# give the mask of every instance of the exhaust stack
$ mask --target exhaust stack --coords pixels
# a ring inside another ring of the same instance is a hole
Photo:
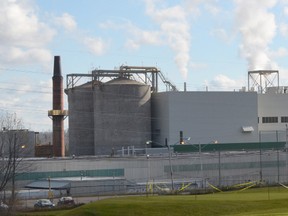
[[[53,79],[53,110],[49,110],[48,112],[48,116],[52,119],[53,123],[53,156],[56,157],[64,157],[65,155],[64,133],[64,120],[68,115],[68,111],[63,109],[64,108],[63,93],[63,78],[61,74],[61,65],[60,56],[54,56],[54,67],[52,81]]]

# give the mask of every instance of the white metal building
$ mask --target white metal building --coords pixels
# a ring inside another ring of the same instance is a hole
[[[258,94],[258,107],[259,127],[259,131],[274,131],[278,130],[279,131],[283,130],[282,131],[286,129],[286,125],[288,122],[288,92],[286,92],[287,87],[272,87],[267,89],[269,90],[264,94]]]
[[[167,92],[157,93],[152,95],[152,112],[154,116],[152,116],[152,137],[156,142],[163,143],[166,137],[170,145],[179,144],[179,131],[183,131],[184,137],[191,137],[189,143],[197,144],[200,143],[226,143],[249,142],[258,142],[258,113],[257,92],[206,92]]]
[[[184,137],[192,138],[187,142],[191,144],[218,143],[236,143],[266,141],[286,141],[286,130],[288,122],[288,92],[286,92],[284,87],[275,88],[271,87],[264,93],[258,93],[254,91],[214,92],[164,92],[152,94],[152,137],[155,142],[164,145],[166,137],[170,145],[179,144],[179,131],[183,131]]]

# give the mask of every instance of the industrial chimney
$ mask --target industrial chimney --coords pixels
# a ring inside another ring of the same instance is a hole
[[[67,110],[63,110],[63,78],[61,74],[61,65],[60,56],[54,56],[54,68],[52,80],[53,80],[53,110],[49,110],[48,112],[48,116],[52,119],[53,123],[53,156],[56,157],[64,157],[65,155],[64,134],[64,120],[67,116],[68,112]]]

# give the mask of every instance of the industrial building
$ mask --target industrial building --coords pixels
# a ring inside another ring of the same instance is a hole
[[[25,187],[30,189],[55,190],[53,194],[70,193],[74,196],[147,192],[151,188],[159,191],[168,189],[178,191],[200,189],[205,189],[211,186],[224,187],[244,183],[256,185],[264,181],[271,184],[288,182],[287,168],[288,164],[287,149],[288,96],[285,87],[281,87],[278,83],[268,82],[270,76],[279,73],[274,71],[256,71],[248,72],[249,80],[248,87],[226,92],[204,91],[200,92],[180,91],[155,67],[139,67],[123,66],[115,70],[95,70],[88,74],[67,74],[65,93],[68,97],[69,119],[69,155],[60,157],[50,158],[28,159],[24,161],[32,170],[16,174],[19,187]],[[61,122],[66,113],[61,106],[51,112],[53,119],[59,115]],[[161,85],[165,87],[166,91],[159,91]],[[58,141],[62,140],[57,130]],[[58,149],[55,153],[63,151]]]
[[[3,129],[0,133],[0,157],[3,161],[5,159],[3,158],[8,158],[13,156],[21,158],[26,157],[34,157],[35,155],[35,151],[37,143],[37,136],[39,132],[30,131],[27,129],[9,130],[5,128],[3,128]]]
[[[149,147],[162,147],[179,145],[183,137],[186,144],[233,143],[246,143],[263,141],[286,141],[286,124],[288,120],[288,95],[285,87],[279,87],[279,71],[248,71],[249,81],[248,89],[244,88],[238,90],[221,92],[209,91],[185,91],[178,91],[176,87],[164,77],[160,70],[154,67],[141,67],[123,66],[119,69],[111,70],[95,70],[88,74],[67,74],[67,85],[65,91],[68,97],[69,117],[69,145],[70,155],[113,155],[127,148],[142,149]],[[276,75],[278,83],[267,82],[271,76]],[[165,85],[166,91],[159,92],[159,85]]]

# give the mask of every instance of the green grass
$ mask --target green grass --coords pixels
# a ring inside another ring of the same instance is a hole
[[[277,187],[273,188],[269,188],[251,189],[240,192],[226,192],[203,195],[180,195],[154,196],[150,195],[147,197],[145,196],[121,197],[97,201],[65,212],[56,212],[55,215],[68,216],[113,216],[117,215],[134,216],[203,216],[216,216],[220,215],[227,216],[279,216],[288,215],[288,190],[284,188]]]

